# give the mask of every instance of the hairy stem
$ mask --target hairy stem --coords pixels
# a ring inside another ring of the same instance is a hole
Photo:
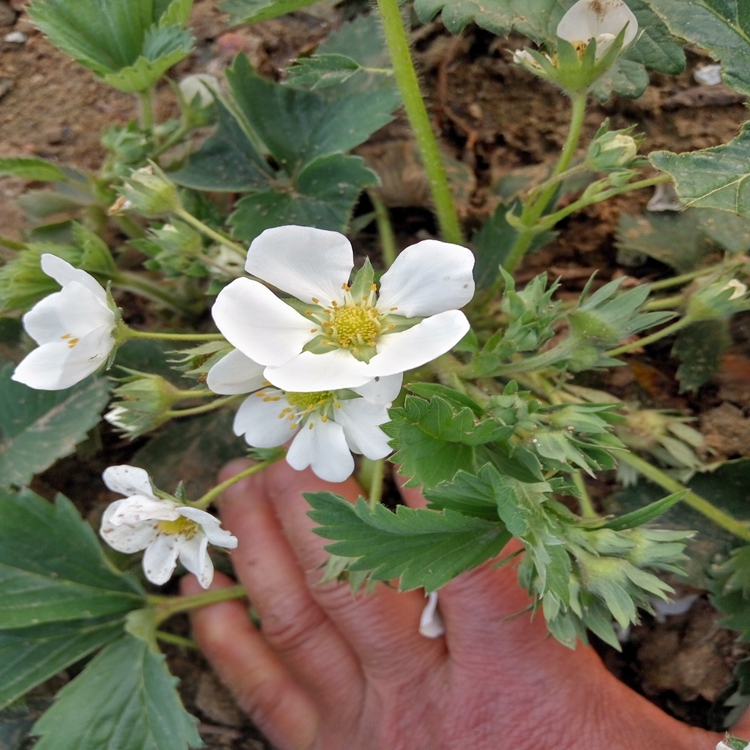
[[[160,597],[156,600],[156,624],[159,624],[175,614],[219,602],[246,597],[246,593],[244,587],[240,585],[236,585],[225,588],[210,590],[198,594],[168,598]]]
[[[163,332],[148,332],[138,331],[123,325],[123,327],[126,332],[123,336],[124,340],[133,339],[173,340],[178,341],[219,341],[224,339],[223,335],[219,334],[182,334]]]
[[[454,244],[463,244],[463,238],[459,222],[439,148],[420,89],[409,47],[409,42],[401,15],[398,0],[378,0],[378,6],[395,76],[430,185],[435,211],[443,239]]]
[[[397,256],[397,247],[392,225],[389,217],[388,210],[386,206],[375,190],[369,190],[368,194],[373,204],[380,241],[381,249],[384,263],[387,269],[392,265]]]
[[[219,409],[236,402],[241,399],[246,397],[247,394],[238,394],[224,397],[203,405],[190,408],[175,410],[169,410],[165,412],[165,417],[170,418],[178,418],[186,416],[192,416],[207,413]]]
[[[278,455],[265,461],[255,464],[247,469],[233,476],[211,489],[200,498],[189,505],[199,508],[207,508],[224,490],[245,478],[258,473],[279,460],[285,456],[285,451],[279,451]]]
[[[144,91],[138,92],[139,114],[139,123],[142,130],[147,131],[152,131],[154,124],[153,91],[153,87],[150,87]]]
[[[687,316],[650,335],[616,348],[611,349],[605,352],[606,357],[615,357],[619,355],[651,344],[661,339],[674,334],[688,325],[695,321],[691,318]]]
[[[161,285],[150,281],[139,274],[126,271],[119,271],[111,279],[113,285],[160,303],[171,309],[191,317],[196,312],[190,305],[177,298]]]
[[[195,217],[182,207],[174,211],[175,214],[206,236],[212,239],[220,244],[233,250],[244,260],[247,254],[247,250],[229,238],[218,232],[212,229]]]
[[[624,451],[617,456],[621,462],[629,465],[649,480],[671,493],[686,491],[682,501],[715,523],[743,540],[750,541],[750,528],[744,523],[732,517],[715,507],[712,503],[688,489],[682,484],[645,460],[632,453]]]

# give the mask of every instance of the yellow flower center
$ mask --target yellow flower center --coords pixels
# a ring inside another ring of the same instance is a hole
[[[376,308],[368,307],[346,306],[334,310],[331,317],[331,332],[341,346],[347,348],[353,345],[360,345],[375,346],[375,340],[380,330],[380,324],[378,320],[378,312]]]
[[[333,394],[331,391],[325,391],[321,392],[286,392],[286,397],[291,406],[295,407],[299,412],[308,412],[313,410],[318,407],[323,406],[327,400],[331,398]]]
[[[196,522],[184,516],[180,516],[173,521],[163,520],[158,521],[156,525],[159,531],[166,534],[175,535],[182,535],[190,539],[201,529],[200,525]]]

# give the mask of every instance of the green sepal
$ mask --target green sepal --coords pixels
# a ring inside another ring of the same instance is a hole
[[[687,490],[681,490],[650,504],[645,507],[606,522],[600,527],[617,531],[621,531],[638,527],[649,523],[657,518],[678,502],[682,500]]]
[[[338,344],[332,342],[324,335],[318,335],[303,346],[302,351],[310,352],[314,354],[324,354],[339,348]]]
[[[350,292],[356,303],[369,298],[374,282],[374,270],[368,258],[366,258],[362,267],[356,274],[350,286]]]

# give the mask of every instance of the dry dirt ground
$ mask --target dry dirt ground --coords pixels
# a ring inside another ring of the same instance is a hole
[[[493,208],[492,186],[509,171],[551,160],[564,142],[569,108],[557,91],[511,65],[508,50],[522,46],[522,38],[502,41],[474,27],[453,38],[437,21],[415,30],[414,43],[434,121],[446,151],[466,166],[460,170],[459,210],[469,227],[477,227]],[[96,171],[104,154],[99,141],[103,127],[135,118],[134,99],[102,85],[95,76],[51,47],[25,17],[23,0],[0,0],[0,156],[34,155]],[[636,628],[622,656],[605,651],[607,665],[639,690],[681,718],[704,725],[706,710],[731,680],[731,666],[741,653],[729,632],[719,629],[717,616],[703,596],[688,614]],[[655,73],[646,95],[636,101],[618,99],[591,107],[586,120],[586,135],[592,135],[606,116],[616,128],[636,123],[645,136],[644,152],[659,148],[681,151],[717,145],[732,138],[748,114],[742,102],[729,91],[714,91],[709,106],[690,76],[696,64],[706,61],[696,52],[690,52],[688,70],[676,79]],[[641,359],[620,370],[611,388],[657,406],[687,409],[700,417],[707,440],[718,458],[748,455],[750,432],[747,410],[750,367],[750,321],[745,317],[734,325],[735,344],[715,381],[694,398],[679,397],[672,362]],[[323,4],[278,20],[229,30],[214,0],[196,0],[191,26],[198,41],[195,53],[171,72],[176,79],[191,72],[217,72],[242,50],[262,73],[273,77],[301,53],[308,52],[341,22],[342,11]],[[545,269],[562,278],[565,294],[575,294],[595,269],[604,281],[618,273],[613,235],[621,211],[640,212],[650,196],[646,193],[623,196],[570,217],[556,240],[527,260],[518,277],[522,281]],[[171,647],[168,656],[188,708],[200,718],[202,735],[209,749],[260,750],[267,747],[212,676],[198,655]],[[399,240],[405,245],[421,232],[433,230],[424,180],[415,161],[405,122],[398,120],[376,136],[364,150],[384,172],[384,197],[390,206]],[[69,490],[73,473],[94,488],[92,504],[109,499],[98,479],[102,458],[89,457],[83,468],[80,461],[70,458],[40,480],[39,490]],[[41,187],[16,178],[0,178],[0,237],[21,238],[27,225],[13,199],[31,187]],[[133,448],[105,433],[110,453],[125,461]],[[172,105],[166,86],[156,112],[165,117]],[[654,263],[638,272],[642,275],[664,275],[664,268]],[[22,32],[24,43],[1,41],[11,32]],[[187,635],[187,623],[177,623],[176,630]]]

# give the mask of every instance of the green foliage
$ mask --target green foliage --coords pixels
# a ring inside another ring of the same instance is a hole
[[[400,579],[400,588],[404,590],[423,587],[429,592],[435,590],[464,571],[471,569],[496,556],[511,538],[503,523],[494,523],[447,510],[442,513],[399,506],[395,513],[378,504],[372,509],[361,497],[355,505],[330,492],[304,493],[313,510],[309,514],[320,526],[314,531],[323,537],[337,541],[325,548],[334,554],[358,559],[347,566],[350,571],[369,571],[374,580]]]
[[[230,23],[234,25],[268,20],[297,10],[312,4],[318,0],[225,0],[218,6],[222,11],[230,15]]]
[[[43,159],[26,157],[12,157],[10,158],[0,158],[0,174],[23,178],[28,180],[56,182],[57,181],[63,181],[67,179],[65,174],[60,167]]]
[[[61,690],[55,703],[34,726],[33,733],[41,737],[35,746],[39,750],[98,750],[115,747],[119,750],[185,750],[202,746],[196,727],[196,720],[186,712],[175,689],[176,680],[167,672],[163,655],[152,652],[145,641],[129,634],[112,643],[97,655],[80,675]]]
[[[123,633],[124,617],[117,615],[98,618],[85,618],[60,622],[55,622],[8,630],[0,629],[0,709],[10,704],[34,687],[96,650]]]
[[[673,34],[708,50],[713,58],[722,63],[722,77],[727,84],[745,94],[750,94],[750,19],[742,2],[727,2],[723,0],[648,0],[651,6],[662,18]]]
[[[678,196],[685,205],[702,208],[713,208],[735,213],[750,219],[750,184],[747,179],[750,175],[750,126],[746,123],[739,135],[727,144],[679,155],[665,151],[653,152],[649,157],[654,167],[670,175],[674,181]]]
[[[718,370],[723,354],[732,342],[728,321],[724,319],[698,320],[679,332],[671,352],[681,363],[676,374],[680,384],[680,392],[693,391],[705,384]]]
[[[96,0],[78,0],[73,4],[65,0],[35,0],[29,8],[30,17],[55,46],[100,76],[109,84],[125,92],[145,91],[153,85],[167,69],[188,55],[192,48],[192,35],[184,30],[193,0],[109,0],[106,4]]]
[[[397,93],[389,89],[326,100],[315,92],[296,89],[266,81],[254,73],[245,57],[240,56],[228,73],[234,101],[230,108],[219,105],[219,129],[196,154],[192,155],[184,168],[169,175],[180,184],[203,190],[249,191],[239,202],[230,220],[236,234],[246,240],[251,240],[266,228],[292,223],[344,231],[356,199],[362,187],[375,183],[377,178],[358,157],[346,156],[342,153],[360,144],[373,132],[388,122],[399,102]],[[262,154],[267,150],[281,168],[272,170]]]
[[[73,452],[75,447],[98,422],[107,400],[108,386],[105,379],[90,378],[69,389],[58,391],[39,391],[11,380],[13,366],[9,365],[0,370],[0,487],[20,486],[29,482],[33,475],[49,467],[56,460]]]
[[[506,36],[513,30],[525,35],[537,43],[554,42],[557,25],[566,11],[574,4],[575,0],[492,0],[480,3],[475,0],[416,0],[415,9],[421,21],[426,22],[442,11],[442,20],[452,33],[458,33],[471,21],[496,34]],[[638,19],[640,35],[637,41],[628,47],[621,58],[599,84],[596,93],[603,98],[614,93],[635,97],[642,95],[648,83],[645,67],[671,74],[680,73],[686,60],[681,48],[671,36],[664,23],[645,0],[629,0],[628,4]]]
[[[290,85],[303,86],[308,86],[313,89],[319,89],[341,84],[350,79],[357,71],[361,70],[361,66],[353,59],[344,55],[336,54],[319,54],[308,58],[301,58],[296,61],[294,66],[288,70],[287,81]]]
[[[60,495],[53,506],[28,490],[13,496],[0,490],[0,629],[28,628],[42,624],[97,618],[107,615],[121,614],[143,605],[144,593],[137,582],[113,569],[104,556],[95,533],[82,519],[71,502]]]

